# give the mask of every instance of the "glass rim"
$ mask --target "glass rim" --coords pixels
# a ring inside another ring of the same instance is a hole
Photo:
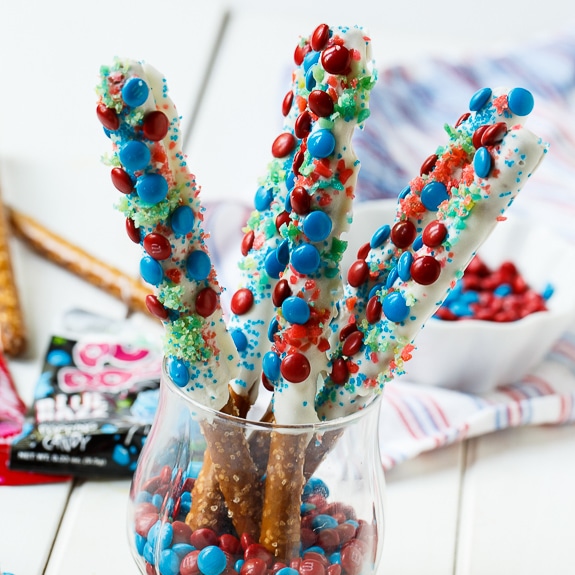
[[[379,408],[383,393],[374,393],[368,405],[347,415],[331,419],[306,423],[288,424],[281,424],[245,418],[222,412],[214,408],[201,403],[185,392],[185,389],[175,384],[167,371],[166,364],[166,357],[162,362],[162,378],[161,385],[167,385],[170,392],[177,394],[187,403],[192,405],[209,416],[235,424],[245,426],[246,424],[255,429],[273,431],[298,432],[309,431],[315,433],[319,433],[347,426],[358,420],[362,419],[374,410]]]

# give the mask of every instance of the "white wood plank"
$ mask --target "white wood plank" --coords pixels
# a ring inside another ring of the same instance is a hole
[[[463,448],[459,443],[404,463],[387,473],[387,482],[385,516],[385,531],[382,562],[380,572],[396,575],[451,575],[453,571],[459,498],[459,487]]]
[[[463,491],[458,549],[457,575],[473,575],[477,574],[504,575],[515,572],[524,575],[539,575],[543,573],[562,575],[573,573],[573,538],[575,531],[575,428],[571,426],[515,429],[486,436],[470,442]]]
[[[74,489],[48,564],[45,575],[137,575],[139,572],[129,552],[126,523],[126,513],[130,481],[124,480],[116,481],[88,481],[81,483]]]
[[[45,563],[51,551],[54,535],[58,528],[62,513],[65,508],[71,488],[71,482],[34,486],[1,486],[0,491],[0,561],[1,569],[10,573],[26,575],[43,575]]]

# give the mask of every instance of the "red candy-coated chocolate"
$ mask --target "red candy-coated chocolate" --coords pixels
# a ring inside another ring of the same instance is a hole
[[[109,130],[114,131],[118,129],[120,124],[120,120],[115,110],[107,107],[104,103],[99,103],[97,106],[96,113],[99,120],[103,126]]]
[[[293,91],[289,90],[286,94],[282,102],[282,112],[283,116],[287,116],[290,110],[294,97]]]
[[[240,540],[232,534],[222,534],[219,539],[219,546],[223,551],[232,555],[237,555],[242,553],[242,549]]]
[[[306,551],[301,559],[311,559],[320,563],[325,567],[329,566],[329,561],[326,556],[316,551]],[[321,535],[321,530],[320,533]],[[318,539],[319,541],[319,536]]]
[[[504,137],[507,132],[507,126],[505,122],[500,122],[486,128],[483,132],[481,138],[481,146],[492,146],[498,144],[502,141]]]
[[[150,294],[145,297],[145,304],[149,312],[154,316],[162,320],[166,320],[168,317],[168,312],[161,302],[158,299],[155,295]]]
[[[153,512],[145,513],[138,514],[135,519],[135,523],[134,526],[136,533],[143,537],[147,537],[148,532],[151,527],[158,521],[158,514],[157,509]]]
[[[240,569],[240,575],[266,575],[267,571],[267,563],[263,559],[256,557],[247,560],[243,563]]]
[[[467,113],[462,114],[459,118],[455,124],[455,127],[457,127],[462,123],[469,118],[471,114],[470,112],[465,112]]]
[[[382,311],[382,304],[379,299],[378,295],[373,295],[369,300],[366,307],[366,318],[369,324],[373,324],[377,323],[381,319]]]
[[[141,240],[139,228],[137,228],[134,222],[131,218],[126,218],[125,225],[127,234],[131,241],[139,245],[140,240]]]
[[[434,168],[437,162],[438,158],[437,154],[432,154],[424,161],[420,169],[420,175],[428,175]]]
[[[200,550],[206,547],[218,544],[219,537],[212,529],[206,528],[201,528],[194,530],[190,538],[190,544]]]
[[[342,358],[335,358],[332,363],[332,369],[330,375],[331,380],[337,385],[343,385],[348,380],[349,374],[349,370],[347,366],[347,362]]]
[[[367,242],[361,246],[358,250],[357,255],[357,259],[365,260],[367,257],[371,249],[370,243],[368,242]]]
[[[267,377],[262,371],[261,376],[262,384],[265,389],[270,392],[273,392],[275,388],[274,389],[274,385]]]
[[[307,43],[302,46],[298,44],[294,51],[294,61],[296,66],[300,66],[303,62],[305,55],[311,51],[311,46]]]
[[[417,232],[415,225],[410,220],[404,220],[394,224],[391,230],[390,239],[399,249],[404,249],[410,246],[416,238]]]
[[[447,229],[445,225],[441,222],[436,220],[437,221],[430,222],[425,228],[422,234],[422,240],[425,245],[429,247],[436,247],[442,244],[447,235]]]
[[[240,541],[242,548],[244,551],[252,544],[257,542],[249,533],[243,532],[240,537]]]
[[[483,146],[482,145],[482,141],[483,133],[487,130],[489,126],[487,125],[483,125],[478,128],[475,131],[472,137],[472,143],[475,148],[478,149]]]
[[[321,530],[318,534],[318,538],[317,545],[318,545],[325,550],[327,554],[331,554],[336,550],[340,543],[340,539],[339,534],[336,529],[332,528],[327,528]]]
[[[195,303],[197,313],[202,317],[206,318],[213,314],[218,306],[218,294],[210,287],[205,287],[197,295]]]
[[[292,296],[292,291],[287,280],[285,279],[280,279],[274,288],[272,295],[272,301],[275,307],[280,307],[287,297]]]
[[[275,222],[276,228],[279,232],[282,226],[285,225],[289,225],[291,218],[288,212],[284,211],[277,215]]]
[[[269,551],[262,545],[258,543],[253,543],[248,546],[244,553],[244,559],[247,560],[253,558],[258,558],[263,560],[268,568],[271,567],[274,561],[274,555]]]
[[[343,327],[340,331],[339,335],[339,339],[340,341],[344,341],[350,334],[358,330],[357,324],[354,321],[353,323],[349,323]]]
[[[327,569],[327,575],[341,575],[342,571],[342,568],[340,564],[335,563],[330,565]]]
[[[346,574],[353,575],[360,575],[365,561],[366,547],[362,542],[356,539],[353,539],[344,545],[341,550],[340,559],[340,563]]]
[[[327,48],[322,52],[321,59],[322,65],[327,72],[331,74],[341,75],[348,73],[351,61],[351,53],[346,47],[336,44]]]
[[[116,167],[111,170],[111,177],[113,185],[121,192],[125,194],[131,194],[134,190],[134,185],[128,173],[124,169]]]
[[[301,383],[311,374],[311,367],[309,361],[306,356],[299,352],[295,352],[285,357],[282,361],[280,367],[280,371],[283,378],[292,383]]]
[[[274,141],[272,145],[272,155],[276,158],[282,158],[288,155],[292,152],[296,145],[296,140],[293,134],[286,132],[279,135]]]
[[[246,257],[253,245],[255,237],[255,234],[253,230],[249,230],[242,239],[241,244],[241,254]]]
[[[299,170],[305,158],[305,156],[304,152],[300,149],[294,155],[294,156],[292,164],[292,170],[296,176],[300,174]]]
[[[358,287],[367,281],[369,274],[369,267],[367,263],[364,259],[358,259],[351,265],[348,271],[347,279],[349,284],[353,287]]]
[[[441,264],[432,256],[425,256],[415,258],[412,263],[410,270],[411,275],[413,280],[421,285],[432,285],[438,278],[441,271]]]
[[[326,92],[322,90],[314,90],[309,94],[308,101],[308,105],[311,111],[319,117],[330,117],[334,110],[334,103],[332,97]]]
[[[147,114],[144,118],[142,127],[144,136],[148,139],[154,141],[160,141],[167,135],[169,127],[169,121],[166,115],[161,110],[156,110]]]
[[[143,241],[143,246],[146,252],[153,258],[157,260],[163,260],[168,259],[171,255],[171,245],[168,239],[159,233],[153,232],[147,235],[146,235]]]
[[[201,572],[197,564],[198,556],[201,550],[193,550],[183,558],[180,564],[179,571],[180,575],[201,575]],[[155,574],[155,568],[153,572]]]
[[[172,522],[173,538],[173,544],[182,543],[189,544],[192,530],[185,522],[176,520]]]
[[[231,299],[230,307],[232,312],[237,315],[241,315],[248,312],[252,306],[254,301],[254,297],[252,292],[247,288],[241,288],[235,292]]]
[[[291,206],[294,212],[299,215],[305,215],[310,212],[311,202],[311,198],[307,190],[302,186],[295,186],[292,190],[290,194],[290,200]]]
[[[349,357],[354,355],[359,352],[363,344],[363,333],[359,330],[351,333],[345,340],[342,347],[342,354]]]
[[[311,130],[312,122],[311,114],[305,110],[297,117],[294,126],[294,132],[296,137],[300,139],[305,139],[309,134]]]
[[[325,568],[323,564],[313,559],[307,559],[303,558],[299,566],[299,571],[300,575],[325,575]]]
[[[310,45],[314,51],[320,51],[325,48],[330,36],[330,32],[328,24],[319,24],[313,32],[310,38]]]

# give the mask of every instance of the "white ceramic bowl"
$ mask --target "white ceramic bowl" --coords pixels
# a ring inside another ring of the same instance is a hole
[[[473,393],[485,392],[497,386],[518,381],[539,363],[557,340],[575,320],[575,247],[544,228],[518,217],[509,216],[507,220],[499,225],[479,251],[481,258],[493,269],[506,260],[513,261],[529,285],[541,294],[549,283],[555,291],[548,301],[548,311],[535,313],[515,322],[503,323],[466,319],[453,322],[430,319],[416,339],[416,349],[411,360],[406,365],[406,381],[441,386]],[[370,238],[372,233],[382,225],[393,221],[396,200],[381,200],[357,204],[345,262],[349,265],[355,256],[358,248]]]

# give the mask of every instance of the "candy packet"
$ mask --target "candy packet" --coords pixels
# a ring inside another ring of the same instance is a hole
[[[95,478],[129,477],[135,469],[135,465],[150,428],[157,405],[162,355],[156,338],[145,339],[146,331],[128,320],[121,323],[75,310],[68,314],[66,335],[52,335],[46,352],[42,371],[35,387],[32,418],[24,423],[22,432],[11,445],[10,468],[15,469]]]

